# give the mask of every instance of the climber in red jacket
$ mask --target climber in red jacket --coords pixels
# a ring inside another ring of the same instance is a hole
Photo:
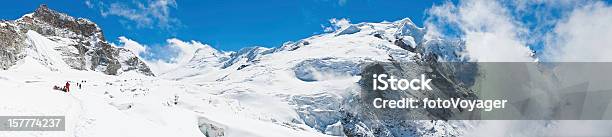
[[[69,82],[66,82],[65,87],[66,92],[69,92],[69,86],[70,86]]]

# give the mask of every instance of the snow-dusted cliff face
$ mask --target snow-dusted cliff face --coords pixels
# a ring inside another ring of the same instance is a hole
[[[0,57],[0,68],[5,70],[17,64],[19,60],[29,57],[43,64],[53,71],[59,71],[63,69],[91,70],[101,72],[110,75],[117,75],[123,72],[130,71],[134,71],[150,76],[154,75],[143,61],[126,49],[115,47],[108,43],[105,39],[100,28],[94,23],[86,19],[78,18],[78,19],[50,9],[45,5],[41,5],[33,13],[27,14],[17,20],[7,21],[2,21],[0,28]]]
[[[425,65],[433,65],[441,61],[462,61],[460,54],[464,42],[425,37],[426,30],[418,27],[408,19],[392,22],[351,24],[340,27],[335,31],[307,38],[294,42],[288,42],[277,48],[251,47],[235,52],[223,52],[201,43],[182,53],[186,58],[177,61],[178,67],[167,69],[154,77],[147,65],[131,52],[123,48],[114,47],[106,42],[99,28],[93,23],[84,19],[76,19],[41,6],[34,12],[14,21],[3,21],[0,32],[0,66],[6,71],[0,71],[0,84],[5,90],[0,91],[0,115],[65,115],[67,119],[67,132],[11,132],[8,136],[220,136],[376,136],[449,136],[462,135],[469,126],[462,122],[406,120],[401,117],[380,119],[361,113],[368,109],[359,106],[364,86],[358,82],[362,79],[364,64],[375,62],[413,62]],[[52,90],[52,86],[67,82],[83,84],[83,88],[75,88],[70,94]],[[36,101],[27,101],[31,95],[36,95]],[[405,75],[420,73],[407,71]]]

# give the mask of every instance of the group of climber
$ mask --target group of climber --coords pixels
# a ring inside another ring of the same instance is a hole
[[[55,90],[58,90],[66,92],[70,92],[70,81],[67,81],[63,87],[61,87],[56,85],[52,88]],[[80,84],[85,82],[87,81],[82,80],[81,83],[77,83],[79,82],[76,83],[78,88],[80,89],[82,88],[82,84]]]

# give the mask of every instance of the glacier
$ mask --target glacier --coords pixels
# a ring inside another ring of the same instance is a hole
[[[220,51],[205,44],[189,48],[184,59],[176,61],[176,68],[167,68],[162,72],[155,72],[153,66],[128,49],[108,43],[96,24],[86,19],[74,18],[41,5],[35,12],[13,21],[3,21],[0,38],[4,44],[0,48],[1,57],[0,86],[4,88],[0,93],[0,115],[64,115],[67,120],[66,132],[2,132],[0,136],[193,136],[357,136],[461,136],[471,127],[471,123],[463,121],[399,120],[378,119],[358,113],[368,109],[355,106],[362,101],[361,81],[362,63],[381,62],[407,62],[432,63],[446,61],[466,61],[461,55],[464,43],[460,40],[449,40],[425,37],[426,29],[417,27],[410,19],[389,22],[352,24],[332,32],[316,35],[294,42],[288,42],[276,48],[254,47],[245,48],[235,52]],[[50,87],[66,82],[83,84],[82,88],[66,93],[54,90]]]

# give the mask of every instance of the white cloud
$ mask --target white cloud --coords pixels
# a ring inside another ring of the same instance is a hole
[[[92,1],[87,1],[89,0],[85,1],[86,6],[89,8],[94,8],[94,5],[90,2]]]
[[[612,25],[609,25],[612,20],[612,8],[605,1],[571,0],[538,0],[534,1],[522,0],[512,1],[490,0],[465,0],[455,4],[448,2],[444,4],[432,7],[428,12],[429,17],[425,25],[428,29],[427,37],[438,37],[448,35],[445,31],[450,28],[460,32],[459,37],[466,40],[466,51],[465,56],[469,57],[474,61],[527,61],[531,59],[528,46],[543,47],[539,51],[538,60],[542,61],[567,62],[593,62],[612,61],[612,38]]]
[[[348,0],[338,0],[338,4],[341,6],[342,6],[346,5],[347,1]]]
[[[146,48],[150,46],[141,44],[135,41],[128,38],[122,36],[118,38],[120,43],[119,47],[123,47],[130,50],[140,58],[144,60],[151,69],[156,75],[162,74],[176,68],[189,62],[193,58],[196,51],[203,48],[216,51],[216,50],[206,44],[202,44],[201,42],[195,41],[186,42],[175,38],[169,39],[166,40],[167,44],[162,46],[158,49]],[[162,57],[162,56],[169,59],[165,60],[161,59],[155,57]],[[164,55],[157,55],[162,54]]]
[[[137,28],[150,28],[161,27],[165,29],[172,29],[172,27],[176,27],[180,22],[178,19],[171,17],[170,10],[174,8],[177,8],[177,4],[175,0],[148,0],[145,2],[136,1],[132,1],[132,3],[118,2],[110,3],[105,3],[102,1],[94,0],[92,1],[88,0],[84,3],[90,8],[98,8],[100,12],[103,17],[112,16],[116,16],[124,18],[134,23]]]
[[[460,37],[466,41],[466,52],[464,56],[468,56],[472,61],[485,62],[529,62],[534,60],[531,56],[531,50],[526,46],[525,42],[518,37],[527,31],[519,23],[513,20],[508,10],[496,1],[486,0],[467,0],[460,2],[457,6],[452,3],[448,2],[442,5],[432,7],[427,13],[431,16],[426,23],[429,32],[426,36],[430,37],[433,35],[439,35],[444,33],[436,32],[445,29],[440,27],[455,27],[462,35]]]
[[[194,53],[199,49],[204,48],[211,48],[209,45],[203,44],[197,41],[186,42],[175,38],[171,38],[173,39],[168,39],[167,42],[169,47],[172,48],[178,49],[179,53],[172,61],[178,64],[183,64],[189,62],[189,60],[193,58],[194,57]]]
[[[332,32],[339,29],[348,27],[350,25],[350,21],[348,19],[344,18],[339,19],[335,18],[331,18],[333,19],[329,19],[329,24],[330,22],[331,26],[321,25],[321,26],[324,30],[324,32]]]
[[[128,49],[134,53],[136,55],[140,55],[140,54],[145,52],[147,48],[144,46],[138,43],[137,42],[127,38],[123,36],[119,37],[119,42],[121,42],[122,43],[124,48]]]
[[[604,1],[538,0],[534,1],[522,0],[515,1],[491,0],[466,0],[457,5],[449,2],[442,5],[435,6],[427,12],[431,16],[425,24],[429,31],[427,37],[444,37],[448,34],[447,30],[460,32],[458,37],[466,40],[466,55],[480,61],[521,61],[526,59],[523,53],[528,52],[527,45],[540,42],[544,44],[543,55],[544,61],[586,61],[591,62],[612,61],[612,25],[609,25],[612,20],[612,8]],[[504,120],[498,121],[490,120],[488,121],[471,121],[477,123],[464,135],[469,136],[488,136],[492,135],[517,136],[609,136],[612,134],[608,130],[612,125],[609,121],[573,121],[565,120],[561,121],[549,120]]]
[[[548,37],[545,49],[545,55],[550,61],[573,62],[608,62],[612,61],[612,24],[612,7],[602,2],[595,2],[583,6],[572,11],[567,17],[567,18],[557,23],[554,31],[549,34]]]
[[[346,26],[350,25],[350,21],[348,19],[344,18],[339,19],[335,18],[333,18],[328,21],[334,26],[340,28],[346,27]]]

